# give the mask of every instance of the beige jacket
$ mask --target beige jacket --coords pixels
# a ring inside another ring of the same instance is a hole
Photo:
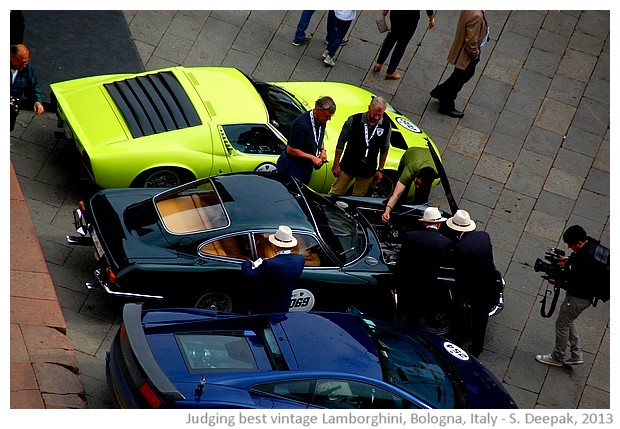
[[[472,59],[480,58],[480,46],[487,34],[488,29],[488,25],[482,10],[466,10],[461,12],[457,27],[454,41],[448,55],[448,62],[457,68],[462,70],[466,69]]]

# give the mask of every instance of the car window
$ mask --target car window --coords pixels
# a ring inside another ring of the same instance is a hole
[[[187,366],[190,372],[198,372],[211,371],[216,372],[219,370],[227,372],[236,371],[253,371],[257,370],[257,363],[251,351],[248,341],[242,334],[234,335],[229,331],[220,333],[216,332],[201,334],[178,334],[175,336],[181,352]]]
[[[307,234],[293,234],[298,242],[297,246],[291,249],[293,253],[303,254],[305,258],[305,267],[333,267],[335,265],[322,249],[315,237]],[[254,236],[258,257],[265,259],[276,255],[277,249],[269,242],[268,237],[276,231],[271,232],[255,233]]]
[[[316,383],[312,404],[322,407],[329,408],[379,409],[405,409],[412,408],[412,403],[401,397],[391,392],[380,387],[371,384],[353,380],[339,379],[318,379]]]
[[[285,143],[279,138],[274,133],[270,128],[263,124],[235,124],[233,125],[223,125],[222,128],[226,137],[231,145],[238,151],[245,154],[270,155],[280,155],[284,149]]]
[[[286,138],[289,138],[291,126],[295,119],[305,112],[306,110],[292,94],[280,87],[265,82],[255,81],[255,86],[267,109],[270,123]]]
[[[217,256],[244,260],[248,259],[252,259],[252,255],[248,234],[240,234],[215,240],[202,244],[198,249],[198,253],[202,256]]]
[[[165,195],[155,197],[156,207],[164,225],[168,231],[177,234],[183,234],[214,229],[225,227],[228,223],[222,204],[210,184],[203,184],[201,189],[192,189],[172,195],[173,196]]]
[[[327,199],[306,187],[302,188],[303,195],[306,199],[313,216],[317,223],[318,231],[323,240],[326,244],[336,255],[341,263],[345,265],[354,261],[363,255],[366,250],[367,240],[365,231],[353,214],[349,211],[335,205]]]
[[[263,383],[252,386],[252,390],[258,391],[264,393],[298,401],[308,403],[311,396],[311,388],[313,384],[313,380],[287,380],[281,381],[267,383]]]

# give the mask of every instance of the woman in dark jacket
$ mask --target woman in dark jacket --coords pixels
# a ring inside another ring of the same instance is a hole
[[[393,50],[385,77],[385,79],[392,80],[396,80],[401,78],[400,74],[395,72],[406,49],[416,30],[418,22],[420,18],[420,11],[414,10],[392,11],[382,10],[383,16],[390,14],[390,22],[391,28],[384,41],[376,63],[373,69],[374,72],[379,72],[383,64],[392,50]],[[429,20],[428,29],[432,29],[435,25],[434,14],[433,10],[426,10]]]

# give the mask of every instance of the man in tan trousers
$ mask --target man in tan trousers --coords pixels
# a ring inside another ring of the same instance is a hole
[[[479,61],[481,48],[488,39],[489,29],[484,12],[480,10],[467,10],[461,12],[454,40],[448,55],[448,62],[456,67],[450,77],[431,91],[430,95],[439,101],[438,113],[459,119],[464,116],[463,112],[456,109],[455,102],[458,93],[462,88],[474,75],[476,66]]]

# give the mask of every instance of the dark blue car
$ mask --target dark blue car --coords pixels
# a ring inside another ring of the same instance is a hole
[[[125,304],[122,324],[114,340],[106,361],[107,380],[117,405],[123,408],[283,408],[287,409],[336,408],[353,409],[516,408],[515,402],[494,375],[466,352],[443,338],[427,332],[406,330],[359,314],[347,313],[300,312],[264,315],[242,315],[198,309],[143,309],[141,304]]]

